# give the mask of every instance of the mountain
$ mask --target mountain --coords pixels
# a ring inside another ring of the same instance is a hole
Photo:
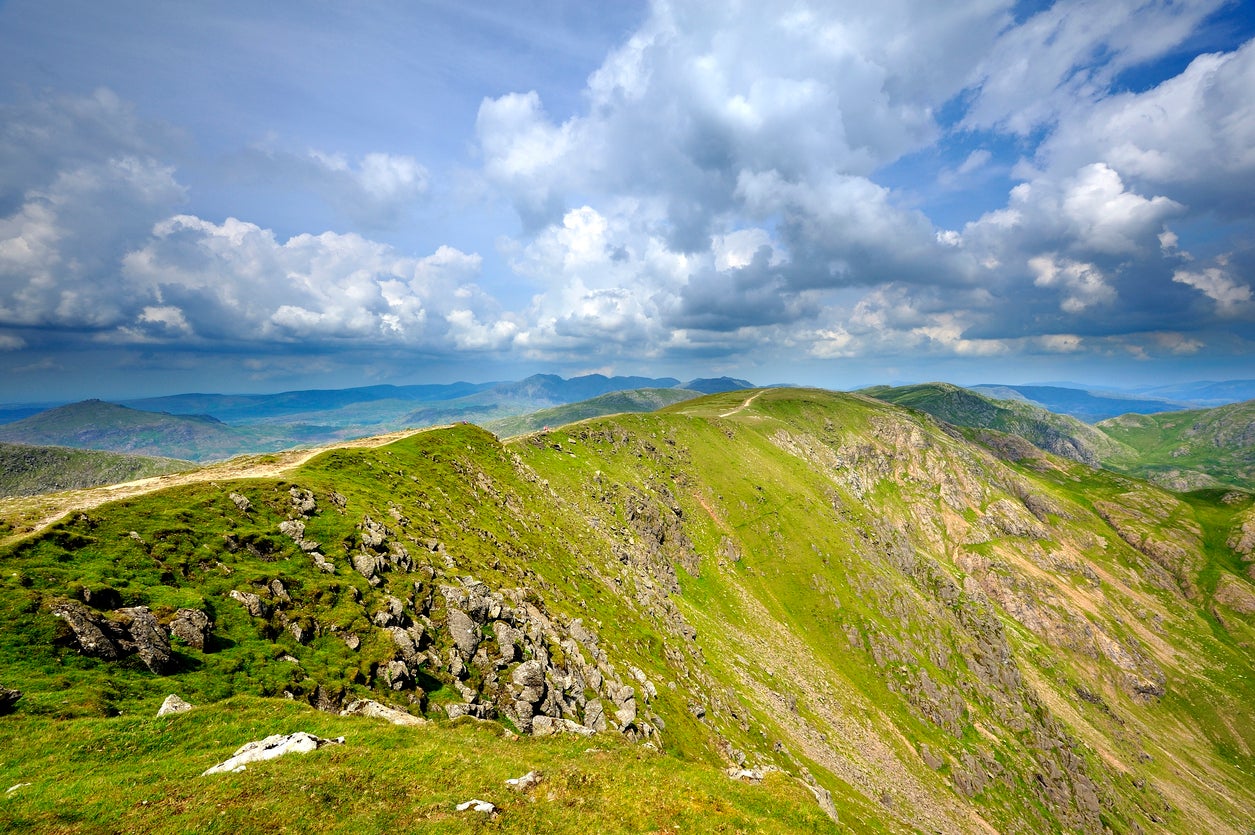
[[[1130,452],[1101,431],[1068,415],[1059,415],[1033,404],[1019,400],[997,400],[974,391],[945,383],[929,383],[920,385],[865,388],[861,393],[883,401],[920,410],[957,426],[991,430],[1018,435],[1043,450],[1094,466]]]
[[[255,395],[189,394],[124,401],[119,404],[135,409],[181,415],[211,415],[226,423],[242,423],[295,417],[302,418],[315,413],[325,418],[316,422],[327,424],[326,414],[357,405],[359,414],[369,414],[371,406],[385,419],[400,409],[389,404],[404,403],[403,410],[412,410],[414,402],[435,402],[462,397],[493,387],[495,383],[474,384],[460,382],[451,384],[398,386],[383,385],[332,390],[307,390]],[[330,421],[338,426],[343,421]]]
[[[0,496],[25,496],[70,489],[79,489],[123,482],[190,469],[195,465],[190,461],[69,448],[0,443]]]
[[[1255,399],[1255,380],[1235,380],[1231,381],[1215,382],[1208,381],[1156,386],[1139,389],[1139,394],[1184,402],[1196,406],[1217,406]]]
[[[1041,407],[1051,412],[1068,415],[1089,423],[1128,413],[1139,413],[1148,414],[1182,409],[1191,404],[1159,398],[1150,398],[1106,392],[1101,393],[1073,388],[1038,385],[976,385],[969,389],[996,399],[1020,399]]]
[[[51,409],[0,427],[0,442],[101,450],[202,461],[226,458],[248,451],[255,452],[283,449],[326,436],[325,432],[310,428],[285,428],[278,430],[231,427],[213,417],[202,415],[174,415],[141,411],[97,400],[88,400]]]
[[[687,390],[710,394],[732,391],[736,391],[755,388],[754,384],[748,381],[724,376],[717,378],[700,378],[684,383],[681,387]]]
[[[714,394],[652,412],[600,418],[504,443],[472,424],[416,433],[387,445],[335,449],[265,478],[201,480],[69,514],[50,528],[0,547],[0,685],[23,693],[0,723],[0,783],[18,787],[4,802],[7,821],[28,831],[249,829],[595,831],[1248,833],[1255,800],[1255,594],[1255,505],[1249,492],[1219,490],[1177,496],[1139,480],[1055,457],[1007,434],[998,452],[974,443],[925,414],[862,396],[791,388]],[[345,744],[223,775],[196,777],[247,741],[305,728]],[[429,719],[425,728],[399,728],[338,712],[366,697]],[[151,718],[171,691],[198,705],[185,715]],[[492,818],[468,818],[453,807],[475,796],[497,805]],[[503,781],[535,769],[545,783],[515,790]]]
[[[1127,415],[1100,422],[1097,427],[1129,448],[1136,450],[1136,456],[1118,455],[1107,461],[1111,465],[1177,490],[1186,490],[1224,484],[1241,486],[1248,489],[1255,485],[1255,400],[1203,410],[1182,411],[1153,415]]]
[[[594,417],[612,414],[634,412],[647,412],[700,396],[698,392],[680,388],[644,388],[606,394],[576,403],[544,409],[529,414],[492,421],[484,424],[487,429],[503,437],[509,437],[548,428],[561,426]]]

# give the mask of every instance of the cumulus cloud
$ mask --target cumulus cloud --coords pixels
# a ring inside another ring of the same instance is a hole
[[[493,302],[474,284],[481,267],[481,258],[445,246],[425,258],[403,256],[390,247],[354,234],[302,234],[280,241],[272,231],[230,217],[220,225],[194,216],[178,215],[155,225],[151,241],[123,258],[123,275],[136,296],[153,300],[121,334],[155,324],[206,340],[226,342],[266,341],[328,347],[344,342],[430,346],[499,347],[512,335],[511,327],[484,329],[483,317],[496,318]]]
[[[1232,275],[1228,268],[1228,260],[1220,257],[1216,266],[1196,271],[1181,269],[1173,273],[1172,281],[1190,286],[1215,302],[1216,312],[1223,317],[1230,317],[1251,313],[1255,308],[1252,302],[1252,291],[1249,284],[1243,283]]]

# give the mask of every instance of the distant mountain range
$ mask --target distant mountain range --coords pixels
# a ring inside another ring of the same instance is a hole
[[[566,379],[553,375],[535,375],[520,381],[478,384],[464,383],[418,386],[375,386],[336,390],[311,390],[258,395],[186,394],[113,403],[92,400],[55,407],[0,426],[0,441],[164,456],[201,462],[224,459],[246,452],[263,452],[420,427],[465,421],[485,424],[618,392],[645,389],[684,392],[678,399],[663,394],[656,398],[660,405],[700,393],[715,393],[754,387],[749,381],[727,378],[701,378],[682,384],[677,379],[594,375]]]

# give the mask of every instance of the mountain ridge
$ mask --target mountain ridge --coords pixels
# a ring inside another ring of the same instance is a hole
[[[26,691],[18,718],[54,708],[75,717],[103,709],[144,710],[174,684],[196,703],[252,692],[328,706],[365,693],[435,718],[469,712],[522,732],[566,720],[652,744],[679,761],[780,769],[808,784],[853,831],[1178,831],[1187,825],[1240,833],[1252,802],[1251,659],[1241,647],[1255,636],[1245,605],[1253,546],[1238,535],[1253,518],[1249,493],[1173,494],[1044,453],[1018,463],[1001,459],[929,417],[863,396],[793,389],[719,393],[647,413],[596,419],[503,444],[474,425],[420,432],[385,447],[331,450],[277,477],[187,485],[74,516],[0,553],[22,580],[0,585],[0,599],[15,625],[0,641],[7,685]],[[186,607],[213,613],[213,651],[179,648],[188,665],[158,677],[140,665],[92,658],[70,639],[49,643],[58,608],[85,597],[104,602],[99,617],[122,624],[119,607],[147,606],[160,619]],[[600,820],[568,807],[585,829]],[[0,778],[21,777],[11,764],[0,764]]]

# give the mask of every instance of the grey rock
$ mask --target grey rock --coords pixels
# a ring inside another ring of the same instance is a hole
[[[523,633],[503,621],[493,621],[493,631],[501,653],[501,660],[506,663],[512,663],[518,656],[518,644],[522,639]]]
[[[473,656],[480,640],[480,634],[478,626],[466,613],[456,608],[449,608],[448,613],[448,626],[454,642],[464,662],[470,660]]]
[[[608,727],[603,705],[599,699],[592,699],[587,702],[584,708],[584,726],[594,731],[599,732],[605,731]]]
[[[308,516],[313,514],[316,509],[316,502],[313,493],[308,490],[292,487],[289,492],[293,509],[303,516]]]
[[[50,609],[53,615],[65,621],[69,626],[81,651],[87,655],[108,660],[116,660],[121,654],[118,647],[104,631],[102,617],[76,601],[62,601],[54,604]]]
[[[22,691],[0,686],[0,715],[11,713],[16,703],[22,697]]]
[[[117,613],[122,616],[124,626],[129,634],[129,639],[123,647],[137,654],[146,667],[153,673],[162,674],[170,670],[173,658],[168,636],[145,605],[120,609]]]
[[[456,811],[472,811],[491,815],[496,813],[496,808],[492,803],[477,799],[474,799],[461,803],[456,806]]]
[[[287,603],[291,603],[291,598],[284,584],[277,578],[270,582],[269,588],[273,597],[277,600]]]
[[[170,694],[165,698],[156,715],[159,717],[171,714],[186,712],[191,710],[194,707],[176,694]]]
[[[544,698],[546,692],[545,669],[540,661],[534,659],[522,663],[513,671],[511,679],[516,688],[518,688],[517,699],[533,705],[539,704]]]
[[[248,498],[236,492],[233,492],[228,495],[230,499],[241,512],[247,513],[251,507],[251,503]]]
[[[171,634],[198,650],[204,650],[205,641],[212,624],[207,614],[197,609],[183,608],[176,611],[175,616],[170,625]]]
[[[273,735],[262,740],[248,743],[238,748],[231,758],[203,772],[202,776],[223,773],[237,773],[245,770],[247,764],[276,758],[289,753],[307,753],[329,744],[344,744],[344,738],[326,739],[304,732],[298,732],[287,735]]]
[[[542,782],[544,776],[539,773],[534,771],[530,771],[521,777],[508,779],[504,782],[512,788],[522,791],[532,788]]]
[[[268,618],[270,614],[270,606],[261,599],[257,594],[250,592],[242,592],[237,590],[233,590],[228,594],[231,598],[236,600],[242,604],[251,616],[258,618]]]
[[[370,699],[357,699],[352,701],[340,712],[340,716],[360,716],[385,720],[395,725],[410,726],[420,726],[426,724],[428,720],[412,715],[406,711],[390,707]]]
[[[480,719],[487,719],[492,718],[493,710],[491,705],[463,703],[445,704],[444,709],[449,719],[452,720],[464,716],[470,716]]]
[[[385,682],[392,690],[400,690],[412,683],[412,674],[407,664],[403,661],[394,660],[385,665],[383,676]]]
[[[636,720],[637,714],[637,705],[634,697],[630,697],[621,704],[615,715],[616,721],[621,728],[627,728],[633,724]]]
[[[334,565],[327,558],[316,550],[311,553],[311,557],[316,567],[325,573],[333,574],[337,572]]]

